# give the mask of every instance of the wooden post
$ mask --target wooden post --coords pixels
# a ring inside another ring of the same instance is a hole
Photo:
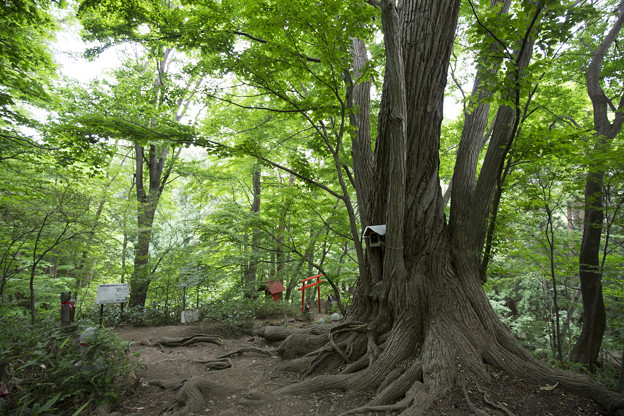
[[[320,275],[317,279],[317,283],[318,293],[317,297],[318,301],[318,312],[320,315],[321,311],[321,294],[320,285],[321,281],[320,280]]]
[[[74,321],[75,311],[73,302],[71,302],[71,292],[62,292],[60,296],[61,304],[61,325],[71,325]]]
[[[100,327],[103,327],[103,316],[104,304],[101,304],[100,307]]]

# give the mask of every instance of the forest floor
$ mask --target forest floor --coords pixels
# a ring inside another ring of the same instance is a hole
[[[125,394],[117,411],[124,415],[145,416],[167,415],[180,408],[175,406],[178,389],[164,389],[148,382],[157,379],[178,383],[196,376],[203,376],[222,385],[237,388],[238,392],[209,401],[204,412],[194,414],[215,415],[251,415],[284,416],[307,415],[337,415],[367,402],[375,392],[310,391],[307,395],[295,396],[276,396],[273,392],[286,385],[297,382],[300,378],[299,374],[277,370],[281,360],[276,354],[262,354],[252,351],[230,357],[232,367],[220,370],[212,370],[198,361],[211,360],[244,348],[258,348],[272,351],[276,346],[267,344],[265,340],[218,323],[139,328],[129,327],[114,330],[122,339],[132,342],[132,352],[140,352],[141,367],[137,374],[138,378],[134,392]],[[492,398],[502,403],[515,415],[539,416],[604,415],[608,414],[594,403],[583,398],[566,393],[557,388],[548,391],[544,386],[536,385],[498,373],[493,373],[492,383],[480,386],[487,390]],[[449,392],[428,411],[427,415],[449,415],[456,416],[473,414],[460,388]],[[187,337],[195,334],[218,335],[223,339],[223,345],[202,342],[182,347],[146,346],[139,343],[149,340],[153,342],[164,337]],[[306,327],[314,323],[290,319],[278,319],[270,322],[256,322],[257,326],[267,324]],[[261,406],[248,406],[241,399],[249,391],[262,395],[266,399]],[[468,386],[468,394],[473,404],[483,403],[483,397],[475,386]],[[370,413],[376,415],[389,415],[398,413]]]

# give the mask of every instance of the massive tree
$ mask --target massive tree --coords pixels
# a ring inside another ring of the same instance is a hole
[[[361,158],[365,166],[354,166],[356,175],[369,170],[370,188],[356,186],[359,201],[364,201],[363,224],[386,224],[384,248],[367,247],[366,270],[361,270],[356,297],[347,322],[336,331],[346,338],[336,337],[331,344],[334,348],[320,352],[307,369],[334,368],[346,361],[350,363],[340,374],[323,376],[284,388],[281,392],[302,392],[314,387],[357,389],[378,388],[376,395],[368,405],[368,409],[405,409],[405,414],[420,414],[446,389],[458,382],[489,379],[488,365],[536,382],[557,382],[565,388],[592,397],[610,410],[622,409],[624,399],[581,375],[550,369],[521,348],[508,330],[501,323],[487,300],[481,284],[481,255],[497,184],[503,174],[505,158],[516,134],[523,72],[532,56],[534,30],[547,10],[547,2],[530,2],[522,12],[525,23],[516,43],[503,51],[510,58],[504,78],[506,84],[504,102],[498,109],[483,164],[475,178],[484,125],[476,133],[463,135],[456,163],[449,221],[444,217],[445,206],[438,175],[440,132],[443,96],[449,59],[460,3],[452,0],[403,1],[398,8],[392,0],[385,0],[380,3],[385,46],[386,66],[374,155]],[[367,133],[366,124],[356,125],[364,138]],[[364,106],[358,105],[359,116],[366,117]]]
[[[490,379],[489,365],[528,380],[552,384],[592,397],[610,410],[624,409],[624,399],[585,376],[548,368],[523,349],[493,311],[483,289],[483,250],[489,222],[500,193],[507,157],[517,135],[523,102],[533,86],[527,72],[540,31],[568,21],[564,11],[573,6],[571,2],[537,1],[513,2],[513,17],[504,17],[510,2],[494,0],[477,6],[470,2],[480,34],[483,65],[477,68],[478,76],[471,102],[476,103],[461,139],[453,179],[448,220],[439,176],[441,123],[447,72],[460,9],[460,0],[421,0],[349,2],[322,1],[322,6],[296,0],[281,8],[278,1],[219,2],[181,7],[179,13],[188,13],[180,26],[170,26],[161,35],[191,49],[200,48],[206,69],[217,59],[208,52],[216,45],[224,50],[218,55],[221,69],[234,72],[250,90],[246,97],[222,96],[223,100],[251,110],[298,114],[316,132],[309,151],[321,151],[336,168],[334,184],[288,169],[298,178],[323,189],[343,203],[348,213],[360,273],[356,294],[345,322],[333,328],[328,346],[299,360],[308,373],[340,369],[337,374],[323,375],[283,388],[280,393],[299,393],[325,388],[378,389],[366,409],[404,410],[404,414],[420,414],[452,385]],[[378,118],[372,114],[370,89],[376,73],[365,48],[374,39],[368,29],[378,22],[380,12],[385,63]],[[371,225],[386,225],[381,245],[361,246],[362,230]],[[490,111],[488,104],[496,92],[498,106]],[[126,16],[129,22],[137,28],[141,21]],[[258,98],[255,104],[241,101],[252,96]],[[357,207],[352,201],[352,188],[357,192]],[[220,146],[203,138],[196,142]],[[245,40],[236,44],[232,40],[235,35]],[[351,135],[350,150],[343,139]]]

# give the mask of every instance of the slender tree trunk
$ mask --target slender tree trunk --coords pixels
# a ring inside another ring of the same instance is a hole
[[[137,238],[137,243],[135,248],[134,265],[134,271],[131,279],[132,280],[130,306],[132,307],[139,306],[144,307],[150,282],[150,246],[152,234],[154,217],[156,210],[155,201],[151,202],[139,203],[139,208],[137,218],[138,223]]]
[[[563,358],[561,338],[560,319],[558,296],[558,288],[555,267],[555,260],[554,256],[555,250],[555,235],[553,227],[553,215],[550,207],[547,203],[545,206],[545,210],[547,214],[547,224],[545,228],[545,233],[548,244],[548,255],[550,267],[550,275],[553,289],[552,300],[552,308],[551,319],[553,323],[553,344],[554,348],[553,351],[556,352],[560,365],[563,365]],[[552,315],[554,312],[554,320]]]
[[[260,212],[261,198],[261,166],[258,164],[253,167],[252,179],[253,197],[250,211],[252,227],[252,232],[251,251],[244,274],[245,278],[245,288],[246,296],[250,298],[257,298],[256,288],[257,266],[259,258],[261,233],[259,228],[256,224]]]
[[[583,326],[581,334],[571,353],[571,361],[586,364],[592,371],[597,359],[606,325],[606,317],[602,292],[600,259],[601,241],[604,217],[603,198],[603,182],[605,167],[598,162],[591,166],[587,177],[585,191],[585,215],[582,242],[579,258],[579,271],[583,308]],[[596,160],[601,160],[601,156],[610,149],[612,141],[621,130],[624,119],[624,93],[617,106],[607,97],[600,84],[600,75],[602,64],[608,50],[615,42],[624,22],[624,2],[620,2],[618,19],[605,38],[594,52],[586,74],[588,93],[593,105],[594,126],[596,131],[596,144],[593,150],[597,156]],[[609,108],[616,108],[615,115],[612,121],[608,118]]]

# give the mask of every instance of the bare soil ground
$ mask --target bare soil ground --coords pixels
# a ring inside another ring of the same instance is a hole
[[[209,369],[206,364],[195,362],[210,360],[244,348],[259,348],[272,352],[276,346],[267,344],[265,340],[228,327],[218,323],[142,328],[120,328],[115,331],[122,339],[133,342],[132,352],[141,352],[142,367],[138,372],[138,381],[134,393],[129,393],[124,396],[117,411],[124,415],[146,416],[167,415],[180,408],[175,402],[179,389],[164,389],[148,382],[156,379],[180,382],[198,376],[203,376],[224,386],[240,389],[237,393],[214,398],[208,402],[208,407],[200,414],[225,416],[230,415],[253,415],[282,416],[305,415],[338,415],[367,402],[374,392],[311,391],[303,396],[277,396],[275,391],[300,379],[299,374],[277,370],[281,359],[275,354],[261,354],[257,352],[248,352],[230,357],[232,367],[220,370]],[[480,408],[485,407],[487,401],[498,401],[515,415],[569,416],[574,415],[608,415],[593,402],[564,392],[557,388],[545,391],[544,386],[535,385],[495,372],[489,385],[467,386],[467,394],[472,404]],[[474,414],[461,388],[449,392],[429,410],[428,415],[463,415]],[[203,342],[181,347],[149,346],[140,345],[140,341],[155,341],[164,337],[187,337],[195,334],[218,335],[223,339],[223,346]],[[308,322],[278,319],[270,322],[257,322],[258,325],[266,324],[305,327],[313,324]],[[261,405],[249,405],[242,399],[251,392],[256,396],[260,395],[264,400]],[[485,400],[480,388],[488,392]],[[397,413],[373,413],[389,415]]]

